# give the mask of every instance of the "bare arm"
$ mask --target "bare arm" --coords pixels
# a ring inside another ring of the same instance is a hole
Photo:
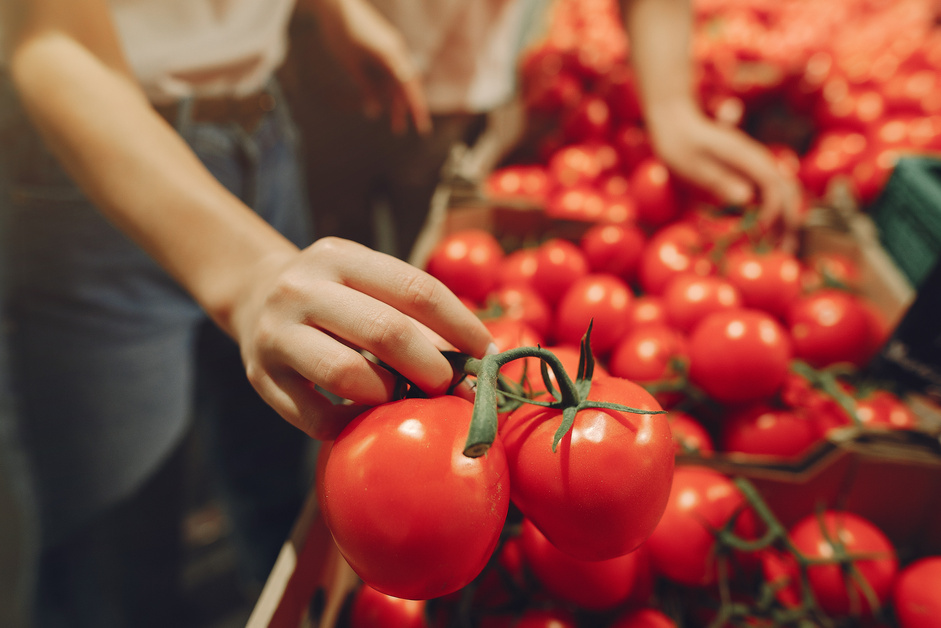
[[[738,129],[725,126],[707,118],[695,100],[692,73],[691,43],[693,11],[689,0],[622,0],[622,9],[631,47],[631,58],[637,74],[645,117],[656,152],[678,175],[710,191],[727,203],[744,204],[759,200],[761,205],[760,216],[767,225],[777,223],[784,226],[784,245],[793,248],[793,230],[796,226],[798,203],[796,182],[778,168],[770,151]]]
[[[316,437],[331,436],[348,417],[313,390],[312,382],[357,403],[374,404],[389,399],[392,375],[348,346],[365,348],[430,392],[442,392],[451,378],[450,366],[412,319],[417,319],[463,351],[480,356],[491,340],[486,328],[439,282],[403,262],[346,241],[323,240],[301,252],[216,181],[177,134],[152,109],[126,67],[105,0],[10,0],[3,22],[12,27],[6,34],[11,75],[26,109],[63,164],[100,210],[168,270],[223,329],[239,342],[250,379],[264,398],[289,421]]]

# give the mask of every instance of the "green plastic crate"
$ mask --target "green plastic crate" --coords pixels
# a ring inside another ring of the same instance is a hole
[[[930,157],[904,157],[898,162],[883,191],[869,211],[877,227],[884,247],[914,288],[919,288],[941,257],[941,159]]]

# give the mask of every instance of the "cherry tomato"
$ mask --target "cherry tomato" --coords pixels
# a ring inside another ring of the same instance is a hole
[[[743,301],[741,293],[730,281],[713,275],[702,276],[691,273],[684,273],[674,276],[666,285],[662,296],[667,320],[676,328],[684,333],[690,333],[701,320],[711,313],[742,307]]]
[[[632,305],[628,312],[628,316],[631,330],[647,324],[668,324],[666,317],[664,302],[662,296],[643,294],[633,300]]]
[[[350,628],[428,628],[429,623],[426,617],[426,600],[410,600],[394,597],[378,591],[367,585],[363,584],[357,590],[353,596],[350,609]]]
[[[539,245],[536,249],[536,267],[531,280],[533,286],[553,308],[565,292],[574,282],[589,273],[588,263],[583,252],[575,243],[559,238],[552,238]]]
[[[748,454],[787,457],[796,457],[806,452],[819,438],[819,429],[817,423],[807,416],[797,411],[781,408],[776,408],[765,402],[758,402],[735,410],[723,420],[721,431],[721,447],[723,451]]]
[[[612,113],[606,100],[597,94],[588,93],[571,109],[565,113],[562,122],[562,131],[567,140],[573,143],[604,139],[609,133],[612,126]]]
[[[578,243],[584,252],[590,268],[593,272],[608,273],[619,277],[629,283],[633,282],[646,240],[646,236],[638,227],[628,224],[599,224],[588,229]]]
[[[715,266],[705,255],[705,245],[700,233],[691,225],[681,221],[658,230],[648,241],[643,251],[638,269],[638,281],[645,294],[661,295],[670,279],[679,274],[690,272],[700,275],[714,274]]]
[[[521,531],[521,544],[526,564],[541,585],[553,598],[565,601],[586,609],[597,611],[615,608],[630,598],[639,574],[641,556],[639,552],[633,552],[617,557],[600,560],[585,560],[574,557],[558,549],[529,519],[523,519]]]
[[[484,456],[470,459],[462,454],[473,408],[472,403],[452,395],[428,399],[406,399],[376,406],[355,418],[335,440],[323,470],[319,495],[324,518],[341,552],[355,572],[370,586],[388,595],[409,599],[431,599],[463,588],[482,571],[498,543],[508,510],[510,485],[503,444],[498,437]]]
[[[802,267],[800,262],[795,256],[780,249],[775,249],[766,253],[750,249],[739,249],[729,254],[723,273],[727,280],[739,290],[745,306],[765,311],[783,321],[792,303],[800,297],[802,290]]]
[[[893,545],[877,526],[865,518],[850,512],[829,510],[819,514],[810,514],[794,524],[789,531],[789,536],[796,549],[805,557],[815,559],[834,559],[832,563],[814,564],[808,567],[807,573],[809,586],[821,608],[833,617],[866,617],[871,615],[873,608],[857,581],[844,571],[850,563],[867,584],[879,605],[885,604],[889,598],[898,570],[898,562]],[[787,556],[786,563],[792,595],[795,587],[799,586],[800,577],[793,557]],[[842,564],[838,559],[842,550],[851,557]]]
[[[427,271],[443,283],[458,296],[466,297],[477,303],[482,303],[497,284],[497,273],[505,253],[493,234],[481,229],[465,229],[445,236],[432,251],[427,262]]]
[[[501,431],[513,480],[511,487],[514,504],[560,549],[580,559],[601,560],[623,555],[637,548],[656,526],[668,497],[674,461],[672,436],[666,414],[639,414],[616,410],[584,409],[576,413],[573,425],[553,450],[554,435],[562,421],[562,410],[528,404],[511,413]],[[642,410],[659,410],[660,406],[653,397],[637,384],[620,378],[606,377],[592,382],[588,399],[615,403]]]
[[[554,338],[558,344],[578,345],[591,323],[592,327],[590,340],[592,349],[596,355],[606,355],[617,342],[624,336],[629,324],[626,314],[632,299],[632,293],[628,285],[617,276],[605,273],[591,273],[575,281],[566,291],[556,307],[555,313]]]
[[[780,389],[788,375],[792,349],[789,335],[772,316],[759,310],[741,308],[712,313],[697,325],[689,338],[690,380],[712,398],[725,403],[741,403],[760,400],[769,397]]]
[[[815,367],[820,368],[839,363],[847,363],[861,368],[872,356],[873,346],[868,315],[858,297],[843,291],[834,289],[821,289],[802,297],[794,302],[788,314],[788,321],[794,349],[794,355]]]
[[[673,484],[668,503],[659,524],[646,542],[655,570],[671,581],[687,586],[704,587],[716,581],[717,575],[716,539],[714,532],[727,524],[745,505],[745,498],[731,480],[720,472],[697,465],[680,465],[675,470]],[[747,520],[740,516],[737,522],[744,526]]]
[[[901,570],[894,584],[892,595],[893,608],[901,628],[937,628],[941,614],[941,596],[937,595],[941,587],[941,556],[935,555],[923,557],[911,563]]]
[[[550,181],[552,186],[569,187],[580,185],[592,186],[602,174],[603,166],[594,150],[589,146],[581,143],[564,146],[553,153],[548,162],[547,169]]]
[[[593,223],[600,220],[605,210],[605,198],[592,184],[576,184],[571,186],[559,187],[549,194],[545,207],[545,214],[555,219],[578,221]]]
[[[492,198],[499,200],[512,200],[527,201],[533,203],[544,203],[547,197],[549,182],[545,167],[534,164],[515,164],[496,169],[487,177],[485,184],[485,191]]]

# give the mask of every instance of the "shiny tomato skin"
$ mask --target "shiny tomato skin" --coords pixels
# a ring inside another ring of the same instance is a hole
[[[519,347],[534,347],[545,342],[545,338],[530,325],[521,319],[503,318],[497,318],[484,321],[493,338],[494,343],[500,352]]]
[[[628,314],[631,330],[647,324],[668,324],[666,316],[665,307],[662,297],[648,294],[642,294],[634,299]]]
[[[629,283],[634,281],[640,259],[646,240],[646,234],[636,226],[629,224],[599,224],[588,229],[581,238],[579,244],[586,256],[590,269],[594,272],[610,273],[619,277]]]
[[[482,303],[497,284],[497,273],[505,253],[494,235],[482,229],[465,229],[445,236],[431,252],[426,265],[427,271],[447,286],[452,292],[461,297],[466,297],[477,303]]]
[[[856,415],[864,425],[874,428],[909,429],[916,429],[918,422],[917,417],[908,405],[896,395],[887,390],[876,390],[855,399],[856,408]]]
[[[792,458],[802,455],[819,439],[819,427],[813,420],[797,411],[783,408],[776,408],[765,402],[758,402],[732,411],[723,421],[721,429],[721,447],[723,451],[753,455]]]
[[[529,404],[511,413],[500,432],[506,448],[512,483],[511,487],[513,503],[561,550],[583,560],[601,560],[623,555],[636,549],[656,526],[669,494],[674,462],[672,434],[666,414],[641,414],[585,408],[577,413],[572,427],[560,441],[555,452],[552,448],[554,435],[562,421],[562,410]],[[637,384],[620,378],[606,377],[592,382],[589,399],[616,403],[632,408],[657,411],[661,408],[654,398]]]
[[[533,164],[516,164],[503,167],[493,171],[487,178],[485,182],[485,191],[492,198],[498,200],[514,200],[527,201],[533,203],[544,203],[547,196],[548,190],[548,175],[544,166]]]
[[[893,587],[892,598],[893,606],[900,628],[937,628],[941,623],[941,598],[938,594],[941,589],[941,555],[923,557],[909,564],[900,571]]]
[[[723,276],[740,291],[744,306],[766,311],[781,320],[785,318],[792,303],[800,297],[802,292],[802,266],[799,260],[792,254],[776,249],[766,253],[748,249],[740,249],[729,254],[724,269]]]
[[[585,255],[577,244],[560,238],[551,238],[538,246],[535,251],[536,267],[531,279],[532,285],[551,307],[554,307],[565,292],[576,280],[588,274],[590,270]]]
[[[739,289],[726,279],[714,275],[702,276],[690,272],[680,274],[672,278],[666,285],[662,296],[667,318],[671,325],[686,334],[690,333],[697,324],[709,314],[719,311],[742,307],[743,299]]]
[[[350,609],[350,628],[429,628],[429,623],[426,616],[426,600],[408,600],[387,595],[378,591],[367,585],[363,584],[354,593]]]
[[[715,400],[725,403],[742,403],[760,400],[769,397],[779,390],[787,377],[792,353],[790,337],[779,322],[770,315],[759,310],[742,308],[713,313],[698,324],[689,338],[690,380]]]
[[[605,208],[606,198],[591,184],[577,184],[572,186],[558,187],[548,195],[544,211],[546,215],[554,219],[577,221],[592,223],[599,221],[602,217]]]
[[[855,567],[871,588],[880,604],[884,604],[889,600],[898,570],[898,562],[894,547],[882,531],[868,519],[846,511],[828,510],[819,515],[815,513],[807,516],[793,525],[788,533],[796,549],[809,558],[824,558],[834,555],[834,542],[840,543],[850,555],[862,553],[865,557],[851,560]],[[808,579],[809,585],[822,609],[833,617],[870,616],[872,611],[862,591],[852,578],[846,578],[839,564],[835,562],[831,564],[819,564],[808,567]],[[790,561],[790,580],[795,586],[799,581],[796,564]],[[855,613],[852,601],[855,597],[860,604]],[[856,595],[851,597],[850,590],[855,590]]]
[[[670,279],[677,275],[690,272],[700,275],[715,274],[715,265],[705,256],[705,244],[700,234],[693,225],[683,222],[679,222],[660,229],[647,241],[638,268],[638,282],[644,293],[661,296]]]
[[[670,581],[692,587],[704,587],[716,582],[715,537],[712,531],[723,528],[745,503],[745,498],[729,478],[720,472],[697,465],[680,465],[675,470],[673,484],[669,500],[660,522],[645,544],[650,553],[655,570]]]
[[[503,445],[498,437],[485,455],[472,459],[462,454],[473,404],[455,396],[444,396],[428,399],[406,399],[375,406],[355,418],[335,440],[323,470],[319,494],[324,519],[345,559],[364,582],[385,594],[408,599],[427,599],[442,596],[464,587],[482,571],[498,543],[509,507],[509,477]]]
[[[608,361],[608,368],[612,375],[633,381],[643,386],[674,379],[680,375],[679,365],[685,366],[688,362],[688,350],[686,338],[673,327],[662,323],[649,323],[628,332],[614,347]],[[674,395],[666,393],[662,395],[655,395],[662,406],[676,400]]]
[[[861,367],[872,357],[873,346],[870,319],[858,296],[836,289],[821,289],[800,298],[791,307],[788,314],[788,322],[793,344],[795,357],[804,360],[815,367],[821,368],[840,363]]]
[[[617,618],[608,628],[676,628],[677,624],[671,618],[661,611],[655,608],[643,608],[626,612]]]
[[[591,324],[591,347],[596,355],[606,356],[615,344],[621,340],[630,325],[627,315],[633,296],[629,285],[617,276],[605,273],[589,273],[572,284],[562,296],[555,309],[554,338],[558,344],[578,345]]]
[[[520,321],[528,325],[543,339],[550,333],[552,320],[552,312],[543,298],[531,287],[522,283],[497,287],[490,295],[490,300],[498,306],[500,318]]]
[[[677,454],[686,453],[693,453],[703,456],[707,456],[715,451],[715,446],[712,436],[702,423],[690,414],[679,410],[670,410],[669,417]]]
[[[585,143],[567,145],[560,148],[552,154],[548,161],[547,168],[551,187],[570,187],[580,185],[591,186],[598,180],[603,171],[603,166],[593,148]]]
[[[642,567],[641,555],[635,552],[603,560],[585,560],[574,557],[556,547],[545,536],[529,519],[523,519],[520,538],[525,563],[542,587],[555,599],[560,599],[582,608],[597,611],[612,609],[629,600],[636,584]]]
[[[499,266],[497,286],[507,286],[524,285],[533,288],[533,278],[536,273],[538,262],[536,248],[522,248],[510,252],[505,255]]]

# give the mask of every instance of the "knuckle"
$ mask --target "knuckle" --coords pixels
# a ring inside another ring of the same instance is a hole
[[[416,310],[421,311],[429,310],[438,307],[442,296],[442,288],[438,281],[429,275],[417,273],[404,278],[400,293],[408,305]]]
[[[344,352],[337,355],[333,355],[328,359],[320,359],[314,367],[322,387],[335,394],[346,396],[345,391],[350,387],[350,383],[357,380],[357,373],[360,367],[361,358],[354,352]]]
[[[403,316],[396,317],[386,312],[368,320],[364,335],[367,340],[369,347],[374,353],[381,354],[389,350],[393,350],[407,342],[411,331],[411,325]]]

